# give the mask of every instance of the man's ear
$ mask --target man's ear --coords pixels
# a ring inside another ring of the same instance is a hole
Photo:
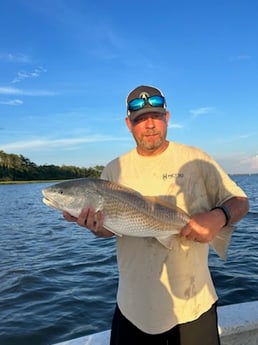
[[[127,126],[130,132],[132,131],[132,124],[130,119],[128,118],[130,117],[126,117],[125,120]]]
[[[167,126],[170,118],[170,114],[169,111],[166,111],[166,115],[165,115],[167,124]]]

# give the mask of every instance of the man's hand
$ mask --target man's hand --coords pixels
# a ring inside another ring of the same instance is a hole
[[[66,220],[70,222],[75,222],[79,225],[88,229],[97,236],[102,237],[110,237],[114,235],[113,233],[104,228],[103,224],[104,220],[104,216],[103,212],[98,211],[96,213],[94,209],[85,207],[86,208],[83,208],[78,218],[72,216],[68,213],[63,211],[63,215]]]
[[[226,224],[227,220],[223,211],[218,208],[216,208],[206,212],[196,214],[191,217],[187,225],[183,227],[180,233],[180,236],[183,236],[190,240],[206,243],[209,242],[215,238],[221,228]],[[231,224],[238,222],[248,211],[249,207],[249,203],[247,197],[233,197],[222,204],[228,208],[231,216]]]
[[[218,233],[220,229],[225,225],[225,219],[222,212],[219,210],[213,210],[215,211],[210,211],[196,214],[191,217],[189,222],[181,229],[180,235],[185,237],[189,240],[195,241],[203,243],[207,243],[214,239]]]

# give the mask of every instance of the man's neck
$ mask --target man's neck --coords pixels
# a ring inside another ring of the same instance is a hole
[[[167,140],[165,140],[158,148],[147,150],[148,149],[143,149],[138,146],[136,148],[139,155],[146,156],[155,156],[160,154],[166,150],[169,145],[169,141]]]

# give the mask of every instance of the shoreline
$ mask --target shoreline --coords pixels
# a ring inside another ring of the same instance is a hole
[[[59,180],[31,180],[25,181],[27,180],[15,181],[0,181],[0,185],[4,185],[17,184],[25,184],[42,183],[52,183],[66,181],[63,179]]]

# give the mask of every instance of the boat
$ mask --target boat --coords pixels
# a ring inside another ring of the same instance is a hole
[[[258,345],[258,300],[256,301],[249,302],[227,305],[218,307],[218,327],[221,340],[221,345]],[[69,340],[52,345],[109,345],[110,330],[104,331]]]

